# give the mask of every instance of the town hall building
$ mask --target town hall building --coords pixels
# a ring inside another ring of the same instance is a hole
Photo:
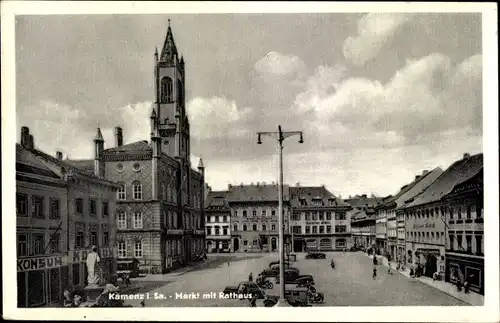
[[[104,150],[104,139],[99,128],[94,141],[95,150],[93,160],[68,161],[77,167],[92,168],[97,176],[121,184],[117,194],[117,206],[115,214],[117,227],[117,252],[118,260],[135,258],[139,260],[141,270],[150,273],[164,273],[177,267],[186,266],[205,251],[204,185],[204,162],[200,159],[197,170],[193,170],[190,161],[190,128],[185,103],[185,65],[183,57],[179,57],[172,31],[169,25],[161,54],[156,50],[154,55],[155,65],[155,96],[150,117],[150,141],[141,141],[123,144],[123,128],[116,126],[114,132],[115,146]]]

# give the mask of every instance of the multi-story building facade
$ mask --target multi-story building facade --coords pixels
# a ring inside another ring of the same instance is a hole
[[[278,209],[279,200],[277,184],[255,183],[250,185],[228,185],[227,197],[231,211],[231,235],[232,245],[231,247],[234,252],[241,251],[249,252],[266,250],[273,251],[277,251],[279,246]],[[288,222],[290,211],[290,197],[288,185],[283,185],[283,207],[285,232],[288,232]],[[285,238],[289,238],[288,234]]]
[[[363,248],[367,249],[375,247],[376,237],[376,214],[374,208],[357,208],[350,213],[353,246],[357,248]]]
[[[228,193],[224,191],[211,191],[208,195],[205,203],[206,231],[206,250],[213,253],[220,252],[231,252],[231,241],[230,222],[231,212],[228,201],[226,196]]]
[[[375,206],[381,202],[382,198],[373,196],[369,197],[365,194],[361,195],[357,195],[343,200],[352,207],[348,215],[351,220],[351,229],[353,233],[352,237],[354,246],[359,248],[363,247],[367,249],[370,248],[375,248],[376,240],[376,215]]]
[[[387,245],[384,250],[386,255],[397,261],[402,261],[405,254],[405,239],[404,214],[399,208],[404,205],[404,202],[410,198],[415,196],[423,190],[439,177],[443,171],[439,167],[431,171],[424,170],[420,175],[416,175],[414,180],[410,183],[403,186],[398,193],[384,200],[377,208],[379,213],[385,215],[387,219],[386,224],[387,237],[386,241]]]
[[[292,211],[290,221],[292,243],[292,250],[295,252],[300,252],[308,250],[320,250],[324,251],[341,250],[352,247],[351,230],[351,225],[348,212],[351,208],[349,204],[336,197],[323,186],[317,187],[297,187],[290,187],[291,205]]]
[[[86,286],[87,270],[85,263],[87,254],[95,244],[102,259],[100,265],[104,279],[109,280],[116,269],[114,241],[116,236],[114,217],[116,191],[119,186],[73,166],[62,158],[62,153],[57,152],[55,158],[35,148],[33,136],[27,127],[23,127],[21,133],[21,145],[16,145],[16,159],[18,231],[18,303],[20,307],[42,306],[61,301],[63,289],[71,285]]]
[[[117,246],[119,259],[135,258],[139,260],[141,270],[153,273],[161,273],[189,263],[195,255],[205,250],[204,183],[204,168],[201,158],[198,167],[198,172],[192,169],[190,161],[190,127],[185,105],[185,65],[183,57],[179,58],[172,31],[169,25],[161,54],[156,51],[154,55],[155,96],[150,118],[151,132],[150,142],[144,140],[123,145],[123,130],[119,127],[115,127],[115,147],[104,149],[104,140],[99,129],[94,140],[95,148],[94,160],[75,161],[74,166],[88,168],[92,165],[99,176],[120,184],[120,188],[117,194],[118,205],[115,215],[117,222]]]
[[[445,245],[449,244],[446,234],[447,230],[445,222],[446,214],[454,208],[449,206],[443,201],[443,197],[452,191],[456,185],[474,176],[478,171],[474,168],[476,157],[469,159],[471,157],[467,155],[462,159],[457,161],[448,168],[420,194],[407,200],[403,206],[405,217],[407,262],[414,265],[418,263],[424,267],[424,275],[431,277],[437,271],[445,273]]]
[[[387,254],[387,228],[388,214],[387,210],[384,206],[386,202],[390,200],[394,196],[389,196],[384,198],[383,198],[381,202],[375,206],[375,210],[376,214],[375,215],[376,221],[375,221],[376,240],[375,247],[376,245],[376,250],[378,254]]]
[[[460,173],[460,178],[449,193],[442,198],[445,204],[447,229],[446,252],[446,267],[445,280],[454,284],[459,280],[463,281],[468,279],[472,291],[484,294],[484,228],[483,205],[484,201],[483,190],[483,155],[479,154],[472,156],[466,154],[461,162],[464,168],[464,172]]]

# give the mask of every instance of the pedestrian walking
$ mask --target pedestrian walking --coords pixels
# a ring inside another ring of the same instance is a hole
[[[253,281],[253,274],[251,273],[250,272],[248,280],[251,282]]]
[[[375,265],[373,268],[373,278],[375,281],[377,274],[377,269]]]

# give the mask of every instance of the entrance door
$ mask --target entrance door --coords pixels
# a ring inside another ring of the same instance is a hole
[[[271,250],[274,251],[277,249],[277,242],[276,238],[272,238],[271,241]]]
[[[294,240],[293,243],[293,252],[302,252],[303,250],[302,251],[303,241],[301,240]]]
[[[239,249],[239,240],[238,238],[234,238],[233,243],[233,248],[234,252],[238,251]]]
[[[425,276],[430,277],[434,276],[433,275],[437,270],[437,260],[435,256],[433,255],[427,255],[426,259],[425,272]]]

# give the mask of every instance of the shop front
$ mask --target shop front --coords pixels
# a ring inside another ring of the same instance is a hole
[[[446,256],[446,264],[445,281],[455,284],[459,281],[463,284],[467,280],[470,285],[470,290],[480,294],[484,295],[484,259],[479,257],[471,257],[466,255],[462,255],[447,253]]]
[[[17,288],[18,298],[17,302],[19,308],[33,307],[37,307],[60,303],[62,300],[62,294],[64,289],[68,284],[68,274],[67,257],[61,256],[44,256],[46,257],[28,258],[21,258],[17,259]]]

